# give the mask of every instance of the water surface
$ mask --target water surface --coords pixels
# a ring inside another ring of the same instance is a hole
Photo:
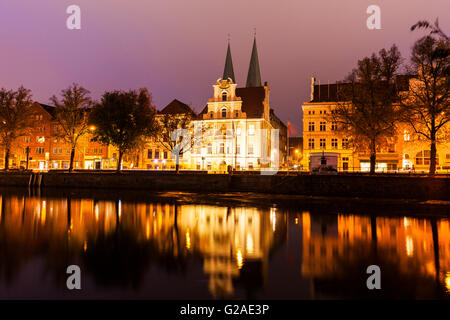
[[[346,298],[450,298],[450,232],[449,207],[445,205],[429,206],[413,203],[384,202],[352,199],[282,198],[251,194],[210,195],[167,193],[163,194],[64,190],[41,192],[10,188],[0,190],[0,299],[323,299]],[[372,264],[380,265],[382,275],[382,291],[369,291],[366,286],[366,267]],[[82,290],[69,291],[66,286],[66,267],[75,264],[82,269]]]

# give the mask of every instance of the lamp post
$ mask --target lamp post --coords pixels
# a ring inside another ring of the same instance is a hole
[[[26,170],[30,169],[29,168],[29,160],[30,148],[28,145],[26,148]]]

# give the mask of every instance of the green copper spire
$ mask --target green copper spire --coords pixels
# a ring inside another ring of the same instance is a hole
[[[261,78],[259,62],[257,48],[256,41],[256,37],[255,35],[253,46],[251,58],[250,63],[247,80],[246,87],[260,87],[262,86],[261,82]]]
[[[230,43],[228,43],[228,47],[227,52],[225,66],[223,75],[222,79],[226,80],[229,78],[231,78],[235,84],[235,77],[234,72],[232,59],[230,47]]]

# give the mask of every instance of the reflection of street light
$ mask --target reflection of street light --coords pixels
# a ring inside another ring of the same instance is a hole
[[[201,148],[202,164],[202,170],[206,169],[204,167],[204,163],[206,156],[206,148]]]

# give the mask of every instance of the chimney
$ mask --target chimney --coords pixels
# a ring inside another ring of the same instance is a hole
[[[311,79],[311,101],[315,100],[314,99],[314,90],[315,80],[316,80],[314,76],[312,76]]]

